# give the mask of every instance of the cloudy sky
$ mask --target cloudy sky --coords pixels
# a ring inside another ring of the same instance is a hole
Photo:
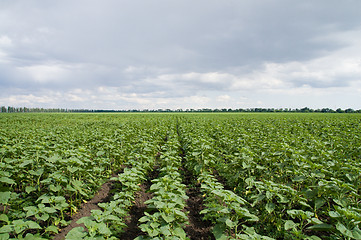
[[[348,108],[361,109],[361,1],[357,0],[190,0],[65,0],[53,1],[31,0],[0,0],[0,105],[9,106],[104,109],[251,108],[258,107],[273,108]]]

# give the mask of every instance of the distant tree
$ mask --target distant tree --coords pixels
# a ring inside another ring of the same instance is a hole
[[[325,108],[321,109],[322,114],[323,113],[327,113],[330,112],[330,109],[328,108]]]
[[[95,110],[97,109],[73,109],[51,108],[32,108],[22,107],[0,106],[0,112],[6,112],[10,113],[19,112],[73,112],[77,113],[98,112],[102,113],[105,112],[149,112],[193,112],[299,112],[306,113],[311,112],[334,113],[361,113],[361,109],[357,110],[350,108],[343,110],[339,108],[335,110],[328,108],[317,109],[313,109],[306,107],[300,109],[282,108],[277,109],[273,108],[251,108],[241,109],[243,108],[235,109],[230,108],[216,109],[207,108],[197,109],[178,109],[174,110],[170,109],[145,109],[141,110],[137,109],[119,110],[115,110],[111,109],[107,110],[101,109]]]
[[[345,111],[340,108],[336,109],[336,112],[339,113],[345,113],[343,112]]]
[[[307,107],[303,107],[305,108],[300,109],[300,112],[309,112],[310,109]]]

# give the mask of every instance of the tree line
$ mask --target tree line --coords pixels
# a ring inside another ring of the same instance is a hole
[[[208,108],[196,109],[175,109],[177,110],[169,109],[146,109],[140,110],[136,109],[128,110],[120,110],[88,109],[81,109],[47,108],[36,108],[3,106],[0,108],[0,112],[4,113],[8,113],[35,112],[33,113],[42,112],[55,112],[64,113],[68,112],[87,113],[96,112],[100,113],[115,112],[296,112],[305,113],[309,112],[328,113],[361,113],[361,109],[355,110],[351,108],[343,109],[339,108],[335,110],[330,108],[314,109],[306,107],[302,108],[294,108],[296,109],[288,108],[245,108],[233,109],[229,108],[215,109]]]

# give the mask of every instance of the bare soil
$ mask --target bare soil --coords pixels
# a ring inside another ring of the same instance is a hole
[[[232,189],[228,184],[226,179],[221,176],[218,172],[219,171],[213,170],[213,174],[215,178],[216,178],[218,182],[222,184],[224,189],[227,190],[233,191],[232,190]]]
[[[215,239],[211,231],[212,225],[210,221],[206,221],[202,220],[203,216],[199,213],[204,209],[203,201],[199,186],[195,186],[197,187],[189,188],[186,192],[189,198],[186,202],[187,204],[185,210],[189,212],[188,214],[189,224],[185,227],[185,231],[188,237],[192,240],[204,240]]]
[[[104,202],[108,199],[110,190],[113,183],[113,182],[109,181],[109,182],[103,184],[100,189],[91,200],[81,205],[79,212],[78,212],[74,215],[72,217],[71,223],[66,227],[60,230],[58,234],[54,236],[53,240],[60,240],[65,239],[65,237],[69,231],[76,227],[80,226],[85,228],[86,227],[82,224],[77,224],[76,222],[83,217],[90,216],[91,214],[91,210],[96,209],[100,209],[97,204],[103,202]]]
[[[147,207],[144,203],[146,201],[152,198],[152,194],[146,191],[150,188],[145,184],[140,185],[141,189],[138,193],[137,191],[136,196],[135,203],[131,208],[129,214],[125,220],[125,224],[128,226],[124,230],[124,232],[117,238],[124,240],[132,240],[137,237],[142,235],[146,234],[142,232],[138,226],[138,220],[142,217],[144,216],[144,211],[145,211]]]
[[[153,194],[148,191],[151,185],[151,180],[157,178],[159,173],[157,167],[155,167],[148,177],[148,181],[147,181],[141,185],[140,184],[141,189],[140,191],[136,193],[135,202],[135,203],[131,208],[129,214],[129,216],[125,219],[125,223],[128,227],[124,229],[124,232],[117,238],[124,240],[132,240],[137,237],[143,235],[147,235],[143,232],[142,232],[138,226],[139,224],[138,220],[142,217],[145,216],[144,212],[147,208],[147,206],[144,202],[152,198]]]
[[[186,191],[187,196],[190,197],[186,201],[186,205],[185,209],[188,213],[189,224],[185,226],[185,231],[188,237],[192,240],[213,240],[215,239],[211,231],[212,229],[212,222],[203,220],[203,215],[199,213],[204,209],[202,194],[200,190],[200,183],[195,184],[195,180],[193,175],[186,169],[181,169],[183,173],[183,183],[188,187]]]

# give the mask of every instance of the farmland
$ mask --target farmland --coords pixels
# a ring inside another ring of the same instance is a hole
[[[249,114],[245,113],[203,114],[180,113],[128,114],[15,113],[11,114],[1,113],[0,121],[0,239],[52,239],[62,233],[87,202],[91,201],[104,183],[110,184],[110,192],[89,215],[76,220],[83,225],[75,227],[65,234],[67,239],[130,239],[187,239],[361,239],[361,114],[299,114],[293,113]],[[133,216],[137,205],[143,206],[137,217]]]

